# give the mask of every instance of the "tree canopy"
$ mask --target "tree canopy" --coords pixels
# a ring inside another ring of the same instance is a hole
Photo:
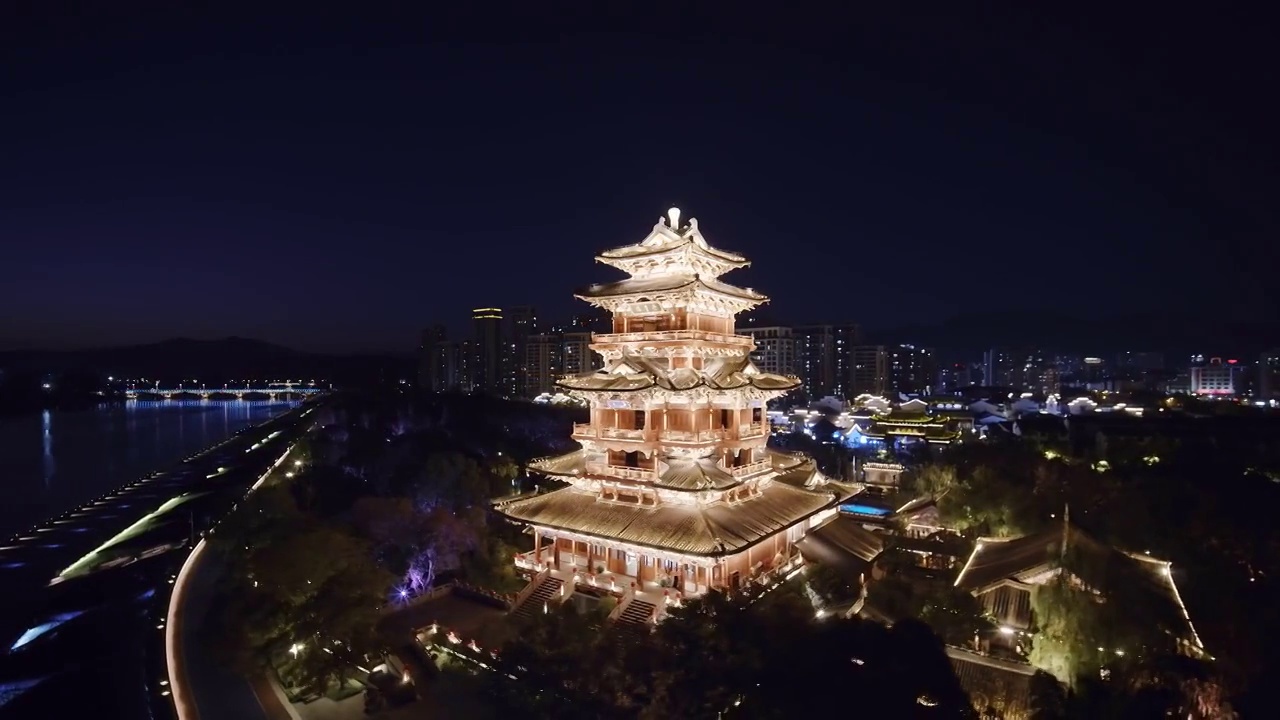
[[[577,616],[568,606],[511,640],[499,653],[498,693],[509,710],[539,716],[568,713],[579,717],[587,707],[592,717],[791,718],[803,707],[841,708],[852,705],[884,714],[896,712],[912,717],[962,717],[970,711],[940,642],[927,626],[907,620],[889,628],[859,619],[816,618],[811,604],[797,591],[788,587],[753,603],[749,597],[712,592],[700,601],[676,609],[652,632],[629,633],[626,627],[600,626],[596,618]],[[509,672],[520,679],[512,683],[501,679]]]

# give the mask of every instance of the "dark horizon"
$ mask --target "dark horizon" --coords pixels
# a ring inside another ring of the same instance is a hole
[[[958,314],[927,323],[894,327],[862,327],[862,344],[871,345],[911,344],[934,349],[948,362],[977,361],[987,349],[998,348],[1044,351],[1065,357],[1074,355],[1110,358],[1120,352],[1156,352],[1164,354],[1168,364],[1178,365],[1180,355],[1203,354],[1207,356],[1239,357],[1251,363],[1260,352],[1275,350],[1280,322],[1251,323],[1202,317],[1169,318],[1155,314],[1094,319],[1065,315],[1045,315],[1015,311]],[[176,336],[135,343],[69,347],[7,346],[0,343],[0,358],[23,363],[62,356],[131,356],[142,357],[154,350],[192,351],[192,346],[214,346],[238,355],[247,352],[282,357],[365,357],[410,358],[419,352],[419,342],[388,348],[346,348],[332,349],[301,347],[275,341],[270,338],[234,335],[204,337]],[[840,324],[831,320],[777,317],[753,312],[760,322],[739,323],[739,328],[750,327]],[[472,340],[470,328],[466,326],[449,334],[451,340]],[[1199,326],[1193,333],[1183,329],[1186,324]]]
[[[638,241],[670,204],[698,219],[710,243],[746,254],[755,264],[724,279],[770,295],[770,311],[789,322],[856,322],[873,331],[938,323],[955,313],[1018,310],[1093,320],[1154,314],[1270,324],[1280,306],[1270,277],[1280,223],[1269,203],[1280,188],[1275,102],[1266,94],[1266,25],[1248,16],[1107,15],[1106,22],[1012,12],[995,16],[948,10],[922,17],[884,8],[755,28],[707,9],[662,15],[552,16],[526,9],[497,20],[405,10],[392,17],[353,19],[325,13],[240,15],[167,10],[58,12],[35,8],[2,31],[13,72],[3,89],[9,168],[0,205],[8,244],[0,268],[0,304],[19,309],[0,322],[0,348],[136,345],[172,337],[253,337],[306,351],[399,352],[415,346],[421,328],[438,322],[465,335],[470,307],[530,305],[556,321],[587,309],[572,290],[617,276],[592,260],[597,251]]]

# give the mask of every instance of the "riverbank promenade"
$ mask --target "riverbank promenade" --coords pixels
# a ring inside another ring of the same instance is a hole
[[[306,428],[315,405],[304,406],[240,432],[171,469],[128,484],[50,521],[0,548],[0,581],[6,589],[0,602],[0,681],[6,688],[4,717],[177,717],[168,660],[168,633],[172,590],[204,533],[226,515],[282,457]]]

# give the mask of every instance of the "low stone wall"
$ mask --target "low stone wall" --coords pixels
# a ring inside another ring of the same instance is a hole
[[[448,586],[452,593],[470,600],[489,605],[501,610],[508,611],[512,608],[514,597],[510,595],[497,593],[461,582],[455,582]]]
[[[441,597],[452,594],[502,610],[507,611],[511,609],[515,596],[494,592],[458,581],[452,581],[433,588],[426,592],[402,603],[385,605],[381,611],[383,615],[393,614],[422,604]]]

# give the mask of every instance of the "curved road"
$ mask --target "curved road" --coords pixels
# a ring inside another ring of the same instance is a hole
[[[208,644],[201,634],[211,607],[218,578],[226,568],[216,554],[207,551],[207,543],[202,539],[188,557],[177,576],[168,611],[166,626],[166,653],[171,686],[179,720],[299,720],[297,713],[287,701],[278,685],[264,678],[254,682],[218,664],[211,655]],[[250,492],[260,487],[292,452],[292,445],[253,486]]]

